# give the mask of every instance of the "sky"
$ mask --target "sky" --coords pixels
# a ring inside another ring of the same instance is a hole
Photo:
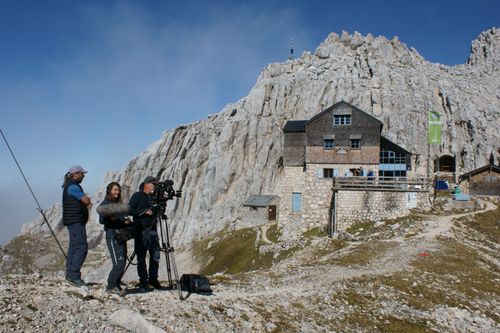
[[[286,61],[289,55],[290,39],[294,41],[294,55],[299,58],[303,51],[313,51],[330,33],[357,32],[362,34],[383,35],[390,39],[396,36],[409,47],[414,47],[428,61],[450,65],[463,64],[469,55],[471,42],[483,31],[500,25],[500,1],[492,0],[463,1],[459,0],[382,1],[370,0],[347,1],[291,0],[222,1],[112,0],[0,0],[0,126],[43,209],[61,200],[61,185],[63,176],[72,165],[79,164],[89,171],[82,185],[85,191],[91,194],[102,184],[107,170],[121,170],[132,159],[161,137],[163,131],[200,120],[247,95],[266,64]],[[4,244],[20,232],[21,224],[30,222],[40,213],[5,143],[0,137],[0,244]]]

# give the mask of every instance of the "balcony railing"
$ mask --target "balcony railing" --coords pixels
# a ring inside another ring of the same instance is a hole
[[[333,190],[369,191],[382,191],[405,192],[428,192],[430,183],[428,177],[416,177],[412,178],[400,177],[379,177],[355,176],[353,177],[333,177]]]

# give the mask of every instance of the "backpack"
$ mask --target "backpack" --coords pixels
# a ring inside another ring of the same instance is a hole
[[[195,293],[209,295],[214,291],[210,288],[210,284],[208,278],[204,276],[195,274],[184,274],[181,276],[180,283],[181,289],[190,293]]]

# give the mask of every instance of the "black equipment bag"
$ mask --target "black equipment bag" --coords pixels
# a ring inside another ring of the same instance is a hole
[[[195,274],[183,274],[180,280],[180,285],[182,290],[190,293],[211,294],[212,292],[208,278],[204,276]]]
[[[116,239],[120,242],[126,242],[131,239],[134,238],[137,231],[134,225],[129,225],[123,228],[115,229],[114,230]]]

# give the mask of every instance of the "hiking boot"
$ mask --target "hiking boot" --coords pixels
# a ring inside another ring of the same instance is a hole
[[[67,282],[73,286],[78,287],[82,287],[86,286],[85,282],[83,280],[79,279],[72,279],[68,277],[66,277],[66,282]]]
[[[151,291],[153,290],[146,285],[140,285],[138,289],[138,292],[141,293],[146,293]]]
[[[123,290],[121,290],[117,287],[112,288],[106,289],[106,291],[107,293],[119,296],[123,296],[122,297],[126,295],[126,292]]]
[[[159,281],[157,280],[150,280],[149,283],[149,285],[155,289],[160,290],[164,289],[163,288]]]

